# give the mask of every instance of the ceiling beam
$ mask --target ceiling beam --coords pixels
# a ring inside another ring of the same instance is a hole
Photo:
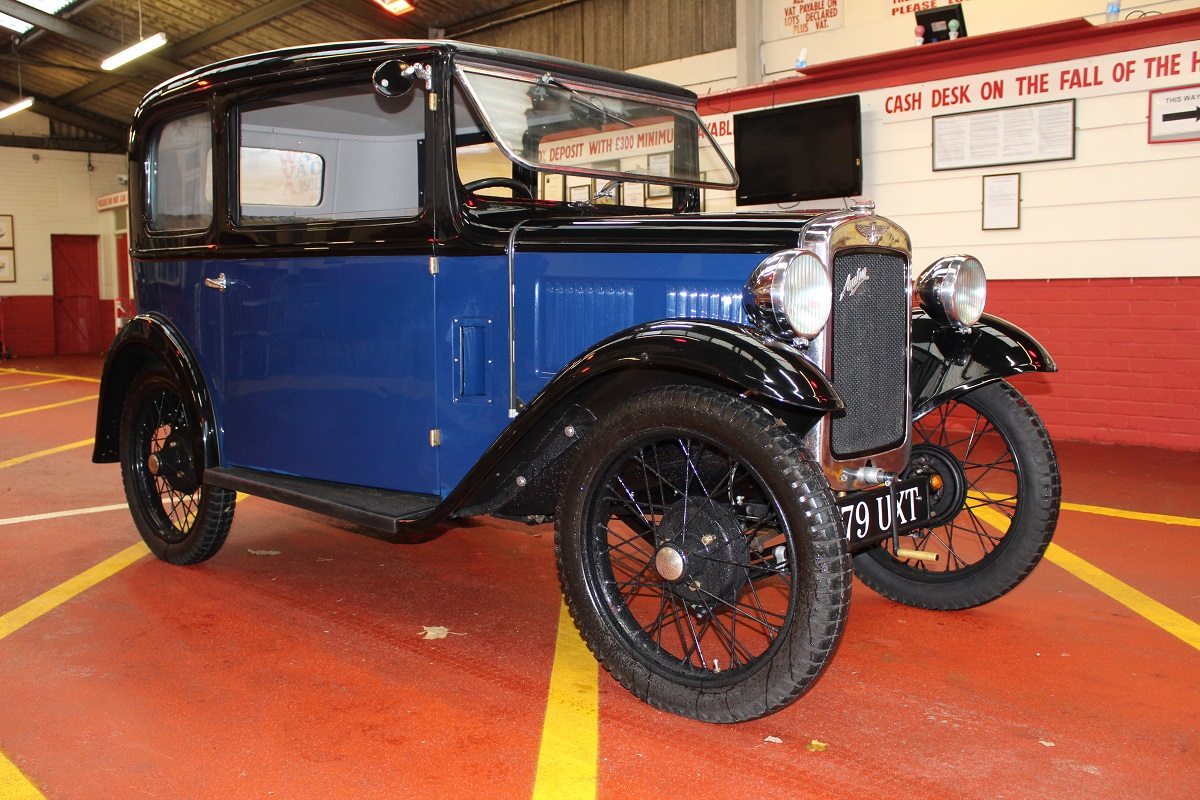
[[[123,49],[126,45],[59,17],[41,11],[16,0],[0,0],[0,11],[15,18],[85,45],[101,53],[111,54]],[[170,62],[163,58],[150,54],[136,60],[141,68],[151,66],[170,75],[185,70],[184,66]]]
[[[313,0],[273,0],[250,11],[227,20],[168,47],[164,56],[173,60],[182,59],[204,48],[262,24],[271,19],[299,8]],[[57,97],[56,101],[64,105],[74,105],[126,82],[127,77],[113,72]],[[181,66],[178,72],[186,70]]]
[[[42,99],[34,95],[34,103],[30,111],[55,121],[62,122],[89,131],[105,138],[109,144],[123,148],[128,136],[128,127],[119,122],[101,116],[66,108],[53,101]],[[4,102],[11,102],[19,98],[17,87],[4,83],[0,83],[0,96],[4,96]]]
[[[531,0],[505,9],[445,27],[445,37],[454,38],[517,21],[521,19],[539,14],[564,6],[575,4],[582,0]]]
[[[54,150],[98,153],[121,152],[124,148],[112,142],[100,140],[90,140],[51,136],[46,137],[10,134],[0,134],[0,147],[17,147],[42,150]]]

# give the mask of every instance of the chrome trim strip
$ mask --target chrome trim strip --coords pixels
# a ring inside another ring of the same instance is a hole
[[[516,380],[515,294],[515,268],[516,236],[521,228],[534,220],[525,219],[518,222],[509,233],[506,249],[508,268],[508,288],[509,294],[508,315],[509,375],[509,408],[508,415],[510,419],[515,418],[524,406],[517,393]]]

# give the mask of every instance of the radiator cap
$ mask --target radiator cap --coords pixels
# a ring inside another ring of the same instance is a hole
[[[851,210],[866,213],[874,213],[875,209],[875,203],[871,200],[867,198],[860,198],[852,203]]]

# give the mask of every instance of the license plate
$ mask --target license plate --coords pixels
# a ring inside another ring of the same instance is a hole
[[[851,552],[863,549],[891,535],[894,517],[901,532],[917,527],[929,518],[929,489],[927,476],[895,483],[895,506],[891,507],[888,487],[883,487],[846,495],[838,500],[845,536]]]

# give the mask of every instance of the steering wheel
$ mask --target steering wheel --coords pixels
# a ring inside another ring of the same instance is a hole
[[[514,196],[520,195],[529,199],[533,199],[533,194],[527,185],[516,179],[496,176],[472,181],[464,184],[464,188],[469,192],[473,193],[484,188],[500,187],[512,189]]]

